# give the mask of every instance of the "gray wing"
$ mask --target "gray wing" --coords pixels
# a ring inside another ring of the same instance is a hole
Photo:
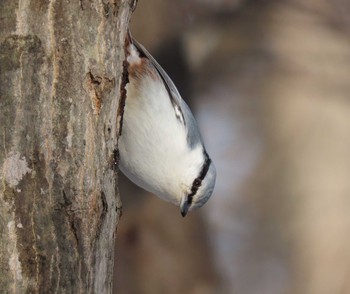
[[[145,57],[150,60],[162,79],[167,90],[172,104],[173,105],[175,114],[177,118],[184,126],[187,131],[187,141],[191,147],[203,142],[202,141],[196,121],[188,106],[181,97],[176,87],[168,75],[148,51],[139,43],[135,39],[131,37],[132,42],[142,56],[139,57]]]

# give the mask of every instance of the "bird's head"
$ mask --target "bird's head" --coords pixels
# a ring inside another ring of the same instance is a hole
[[[187,176],[187,181],[186,188],[181,196],[180,203],[180,208],[181,214],[184,218],[189,211],[200,207],[204,205],[208,200],[212,194],[215,185],[216,177],[216,170],[214,165],[205,150],[202,153],[200,164],[193,165],[189,170],[189,174]]]

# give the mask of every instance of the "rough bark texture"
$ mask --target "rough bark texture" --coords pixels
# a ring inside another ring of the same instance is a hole
[[[116,161],[116,151],[119,120],[117,114],[124,56],[124,38],[130,15],[130,1],[84,0],[76,1],[5,0],[0,7],[0,175],[1,179],[0,204],[0,290],[9,293],[109,293],[112,289],[115,231],[120,215],[121,203],[117,192]]]

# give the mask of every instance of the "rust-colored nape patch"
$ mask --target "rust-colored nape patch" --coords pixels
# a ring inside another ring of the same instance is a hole
[[[158,72],[156,70],[150,61],[150,60],[144,57],[141,57],[139,62],[128,63],[128,69],[129,75],[137,81],[142,79],[148,76],[155,80],[160,80]]]

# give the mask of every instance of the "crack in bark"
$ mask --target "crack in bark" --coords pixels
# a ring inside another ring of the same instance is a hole
[[[125,59],[123,62],[123,71],[120,89],[120,98],[119,105],[117,113],[117,117],[119,117],[119,130],[118,134],[119,138],[122,134],[123,120],[123,118],[127,94],[126,86],[129,82],[129,78],[128,73],[127,62]]]
[[[86,76],[86,82],[91,95],[90,95],[92,102],[92,106],[94,113],[95,114],[99,114],[102,106],[104,96],[111,92],[111,91],[114,87],[115,83],[115,78],[110,78],[105,76],[103,77],[96,75],[95,75],[90,71],[89,71]]]
[[[69,208],[72,206],[72,202],[71,201],[67,196],[64,190],[62,190],[62,194],[64,202],[65,203],[60,203],[60,207],[59,210],[63,210],[67,218],[69,226],[73,235],[78,248],[79,248],[80,243],[79,238],[77,231],[78,231],[76,225],[74,216],[72,215],[75,211],[76,210]]]
[[[113,152],[112,168],[115,172],[117,172],[119,167],[120,154],[118,149],[114,149]]]
[[[96,235],[94,240],[98,240],[100,236],[103,223],[106,216],[108,212],[108,205],[105,193],[102,190],[101,192],[101,198],[102,210],[100,214],[100,215],[96,228]]]

